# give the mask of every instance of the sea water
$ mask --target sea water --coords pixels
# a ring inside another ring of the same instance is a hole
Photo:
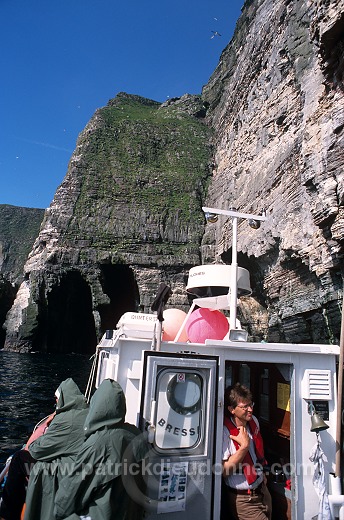
[[[55,391],[62,381],[70,376],[77,383],[81,391],[85,392],[91,368],[92,362],[89,357],[78,355],[32,354],[20,354],[0,351],[0,472],[9,455],[21,448],[28,438],[37,422],[53,412],[55,408]]]

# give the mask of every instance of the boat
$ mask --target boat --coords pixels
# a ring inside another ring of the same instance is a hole
[[[341,391],[343,362],[341,345],[251,342],[237,318],[237,299],[251,294],[249,273],[237,265],[236,252],[237,221],[245,218],[258,227],[266,218],[266,214],[255,215],[204,207],[204,212],[210,221],[215,221],[218,215],[224,214],[232,220],[233,234],[231,265],[202,265],[191,268],[186,290],[194,299],[172,339],[163,318],[168,309],[159,317],[157,312],[147,313],[126,312],[118,322],[116,329],[106,331],[97,347],[87,392],[107,378],[115,379],[123,388],[127,401],[127,421],[136,425],[147,435],[150,447],[146,475],[146,491],[143,495],[131,490],[134,498],[141,501],[146,510],[145,518],[165,520],[200,518],[204,520],[217,520],[227,517],[222,494],[222,440],[225,388],[237,381],[251,388],[255,402],[254,413],[260,423],[268,464],[265,470],[272,499],[273,519],[288,520],[323,518],[344,518],[344,499],[341,476]],[[202,337],[203,317],[209,311],[214,318],[227,313],[228,332],[222,337]],[[191,330],[190,321],[197,309],[202,317],[196,327],[198,342],[185,337],[185,328]]]
[[[149,451],[142,467],[145,484],[144,492],[137,486],[129,467],[124,473],[127,492],[143,506],[147,520],[178,520],[198,517],[203,520],[224,520],[229,518],[223,497],[222,460],[222,439],[224,415],[224,393],[227,386],[239,382],[251,388],[255,403],[254,413],[259,421],[268,464],[264,469],[272,499],[272,520],[329,519],[344,518],[344,498],[341,475],[342,435],[343,319],[340,345],[252,342],[237,317],[238,299],[251,294],[250,277],[247,270],[237,265],[237,224],[239,219],[247,219],[256,228],[267,218],[265,214],[255,215],[204,207],[207,218],[214,223],[218,215],[227,215],[232,221],[233,238],[231,264],[213,264],[196,266],[190,269],[186,291],[192,299],[189,312],[165,307],[171,290],[166,286],[161,286],[151,313],[125,312],[114,329],[106,331],[98,344],[85,394],[88,400],[104,379],[113,379],[121,385],[126,396],[127,408],[126,421],[138,426],[149,443]]]

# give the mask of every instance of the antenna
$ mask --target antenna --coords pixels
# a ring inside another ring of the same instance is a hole
[[[237,272],[238,268],[237,261],[237,233],[238,219],[247,219],[249,224],[254,229],[259,229],[261,221],[265,221],[267,219],[265,210],[264,209],[261,215],[258,215],[238,212],[234,207],[228,210],[217,209],[217,208],[202,207],[207,222],[212,223],[216,223],[218,220],[218,215],[223,215],[231,217],[232,223],[232,249],[230,289],[230,330],[236,330],[237,300],[237,294],[238,290],[237,285]]]

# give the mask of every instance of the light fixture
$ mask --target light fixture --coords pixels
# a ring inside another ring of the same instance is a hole
[[[216,223],[218,220],[218,215],[214,213],[206,212],[205,215],[205,217],[208,223]]]
[[[260,225],[260,221],[253,219],[249,219],[248,222],[249,226],[253,229],[259,229],[261,224]]]

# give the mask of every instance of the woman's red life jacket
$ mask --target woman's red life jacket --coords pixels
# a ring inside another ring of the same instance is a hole
[[[257,462],[261,465],[266,464],[264,453],[263,440],[259,428],[258,420],[253,416],[251,421],[248,421],[246,426],[248,427],[252,436],[254,446],[257,459]],[[258,476],[256,469],[251,456],[250,452],[248,451],[245,456],[242,462],[245,477],[249,485],[253,484],[257,480]],[[239,430],[236,426],[231,419],[225,416],[224,420],[224,424],[227,428],[231,436],[236,436],[239,434]],[[237,442],[233,440],[234,445],[237,451],[240,446]],[[252,428],[251,423],[254,423],[255,428]]]

